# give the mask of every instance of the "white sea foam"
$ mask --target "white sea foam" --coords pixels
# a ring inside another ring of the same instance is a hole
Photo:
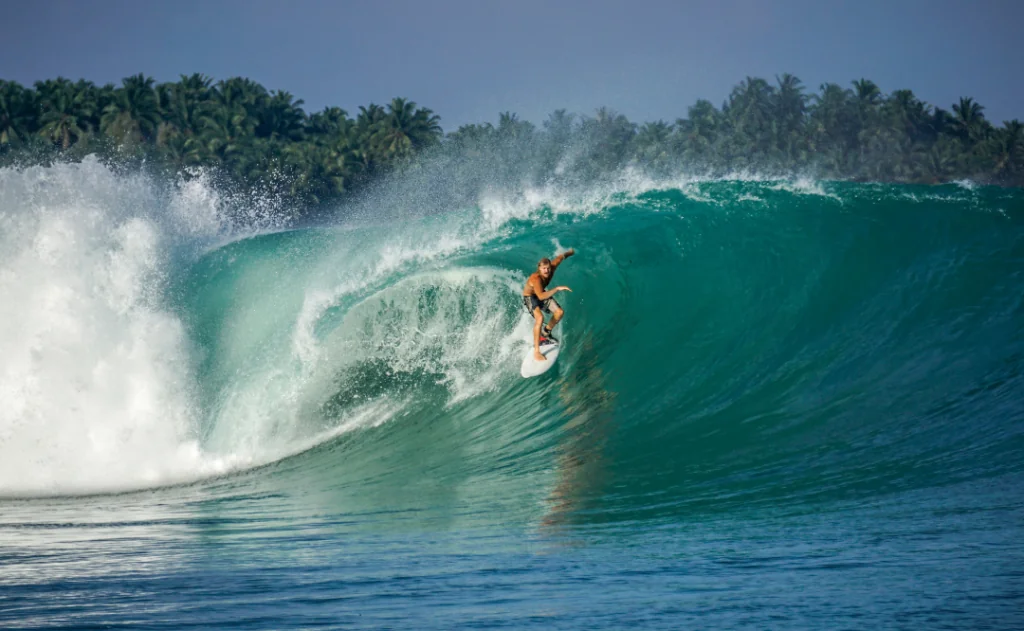
[[[179,316],[166,301],[167,274],[177,256],[279,224],[272,200],[224,199],[202,171],[164,187],[142,174],[120,175],[91,156],[78,164],[0,170],[0,402],[0,496],[100,492],[134,489],[186,481],[250,465],[269,456],[237,449],[214,454],[200,446],[200,426],[206,417],[196,401],[196,353]]]
[[[221,467],[219,462],[203,460],[196,438],[191,351],[181,321],[161,303],[169,238],[149,214],[160,195],[144,177],[118,177],[93,159],[80,164],[18,170],[0,169],[0,211],[4,216],[0,260],[0,466],[0,494],[56,493],[144,486],[189,478]],[[197,204],[175,198],[183,218]]]

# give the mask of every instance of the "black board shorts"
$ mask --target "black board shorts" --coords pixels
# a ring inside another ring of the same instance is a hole
[[[545,300],[540,300],[534,295],[530,295],[528,296],[522,296],[523,301],[523,305],[527,312],[527,313],[533,316],[534,309],[539,308],[544,312],[551,314],[555,309],[559,309],[560,307],[557,302],[556,303],[552,297]]]

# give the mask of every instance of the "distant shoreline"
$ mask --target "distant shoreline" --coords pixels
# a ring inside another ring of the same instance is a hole
[[[853,81],[850,88],[825,83],[817,94],[808,94],[798,78],[785,73],[772,82],[750,76],[737,84],[720,108],[700,99],[673,122],[660,121],[637,124],[603,107],[588,117],[557,110],[539,127],[505,111],[496,123],[469,124],[445,135],[438,114],[407,99],[396,98],[386,105],[362,106],[354,116],[335,106],[308,115],[302,108],[303,101],[240,77],[218,82],[198,73],[162,85],[141,74],[123,79],[121,87],[61,78],[38,82],[31,88],[0,79],[0,166],[46,163],[97,154],[104,159],[139,161],[184,174],[194,167],[213,168],[245,186],[271,186],[280,194],[311,204],[347,198],[381,176],[431,158],[488,165],[491,170],[539,181],[600,179],[630,166],[662,175],[688,170],[811,173],[826,179],[934,184],[962,180],[1016,187],[1024,187],[1024,128],[1017,119],[996,127],[984,117],[984,107],[966,96],[948,110],[923,103],[908,89],[885,94],[870,80]]]

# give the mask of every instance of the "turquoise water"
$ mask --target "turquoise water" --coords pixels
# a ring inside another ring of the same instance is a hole
[[[383,195],[316,227],[281,229],[264,202],[228,198],[205,180],[166,185],[87,163],[0,173],[0,401],[0,624],[5,628],[706,628],[1022,628],[1024,622],[1024,192],[969,185],[919,187],[751,178],[655,181],[627,176],[595,187],[489,190],[470,205],[419,207],[415,197]],[[564,308],[563,353],[553,370],[531,381],[517,375],[531,330],[517,295],[535,260],[572,246],[579,252],[556,273]]]

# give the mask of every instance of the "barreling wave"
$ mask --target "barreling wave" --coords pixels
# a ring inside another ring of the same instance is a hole
[[[332,224],[277,232],[258,222],[238,226],[239,209],[202,181],[161,187],[142,175],[116,175],[95,161],[79,165],[0,172],[0,400],[0,495],[23,496],[120,491],[188,482],[278,462],[252,475],[321,487],[377,488],[389,499],[424,480],[459,493],[429,495],[433,503],[484,506],[495,494],[519,499],[527,514],[544,504],[546,520],[644,518],[689,511],[850,498],[1020,473],[1024,428],[1024,303],[1024,195],[1019,191],[982,187],[918,187],[749,178],[652,180],[631,173],[614,182],[569,190],[550,187],[485,190],[474,204],[443,208],[437,197],[375,197]],[[554,370],[536,380],[522,380],[517,369],[531,332],[517,297],[526,274],[539,257],[571,245],[580,253],[557,272],[574,291],[564,297],[563,354]]]

